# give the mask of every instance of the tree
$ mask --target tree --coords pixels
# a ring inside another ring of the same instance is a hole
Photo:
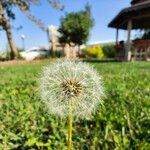
[[[17,49],[15,43],[14,43],[12,34],[11,29],[10,21],[15,19],[15,15],[13,11],[14,6],[15,7],[19,7],[21,11],[26,12],[27,17],[33,21],[35,21],[37,25],[36,19],[32,19],[34,18],[31,14],[30,16],[28,11],[30,8],[31,4],[37,4],[41,1],[39,0],[0,0],[0,27],[2,27],[2,29],[6,31],[7,37],[11,52],[11,59],[17,59]],[[54,0],[47,0],[52,6],[53,7],[59,9],[63,9],[63,6],[59,3]],[[40,25],[41,27],[41,22]]]
[[[91,9],[88,3],[85,8],[85,10],[77,12],[68,13],[65,17],[60,19],[61,24],[59,30],[62,35],[59,39],[60,43],[68,43],[70,45],[72,43],[79,46],[87,42],[90,33],[90,29],[93,27],[94,21],[91,16]]]

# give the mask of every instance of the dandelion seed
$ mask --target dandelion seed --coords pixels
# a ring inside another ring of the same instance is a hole
[[[63,118],[68,116],[68,105],[70,100],[73,106],[72,114],[75,118],[76,117],[82,118],[90,115],[95,112],[96,109],[99,104],[102,104],[102,99],[104,95],[103,83],[101,78],[98,74],[92,67],[87,64],[80,62],[71,61],[67,60],[60,60],[47,66],[43,68],[43,71],[41,75],[40,84],[40,90],[43,101],[47,104],[47,107],[50,113],[57,115]]]
[[[69,131],[68,136],[69,136],[68,140],[70,141],[71,137],[72,122],[72,118],[76,117],[77,118],[83,118],[91,115],[96,112],[97,109],[100,103],[101,106],[103,102],[102,97],[103,99],[104,95],[103,83],[101,78],[95,70],[89,65],[85,63],[73,61],[65,60],[59,60],[59,61],[52,63],[49,65],[43,68],[43,73],[42,71],[40,82],[40,89],[42,100],[45,102],[49,112],[52,114],[59,116],[63,118],[69,118]]]

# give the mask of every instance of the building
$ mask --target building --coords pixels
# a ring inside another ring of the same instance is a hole
[[[123,41],[119,44],[124,44],[125,46],[123,47],[124,51],[122,50],[118,56],[117,55],[118,59],[129,61],[133,59],[135,60],[139,60],[143,59],[148,60],[150,59],[150,39],[143,40],[131,41],[131,33],[133,29],[150,29],[150,0],[132,0],[131,2],[131,6],[120,11],[116,17],[110,22],[108,26],[114,28],[116,28],[116,45],[119,45],[118,38],[120,29],[125,30],[127,30],[127,39],[125,43],[123,43]],[[131,53],[131,49],[132,47],[133,51]]]
[[[49,28],[47,30],[49,42],[50,46],[51,44],[51,49],[52,53],[51,53],[52,55],[59,51],[61,51],[63,56],[67,58],[75,58],[77,54],[77,47],[73,45],[75,44],[70,45],[66,44],[64,45],[59,42],[59,38],[61,35],[59,32],[57,27],[52,25],[51,25],[47,27]]]

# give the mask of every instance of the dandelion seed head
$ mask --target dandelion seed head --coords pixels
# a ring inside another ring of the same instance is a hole
[[[61,85],[62,85],[62,89],[66,95],[67,97],[68,95],[68,100],[70,98],[71,100],[71,98],[79,96],[83,89],[83,88],[82,84],[78,83],[80,82],[74,79],[70,80],[72,79],[64,81],[63,81]]]
[[[43,101],[46,105],[48,110],[50,113],[61,117],[64,118],[68,116],[69,102],[71,102],[72,108],[72,113],[73,117],[82,118],[92,115],[99,107],[98,106],[103,104],[104,91],[102,79],[96,71],[88,64],[82,62],[72,61],[62,59],[62,60],[57,61],[43,68],[43,69],[40,80],[40,89],[41,97]]]

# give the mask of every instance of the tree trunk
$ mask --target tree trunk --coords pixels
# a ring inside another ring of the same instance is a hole
[[[51,56],[54,57],[55,57],[56,47],[56,43],[54,41],[52,44],[51,52]]]
[[[77,47],[78,45],[78,57],[80,57],[81,53],[80,46],[78,43]]]
[[[11,52],[11,59],[17,59],[18,54],[16,46],[13,40],[12,34],[10,28],[8,28],[4,31],[6,31],[7,37],[9,44]]]
[[[11,27],[9,22],[6,17],[4,13],[3,7],[1,1],[0,4],[0,17],[2,24],[3,29],[6,31],[7,37],[11,52],[11,59],[17,59],[17,55],[18,55],[17,49],[13,40],[13,37],[11,31]]]

